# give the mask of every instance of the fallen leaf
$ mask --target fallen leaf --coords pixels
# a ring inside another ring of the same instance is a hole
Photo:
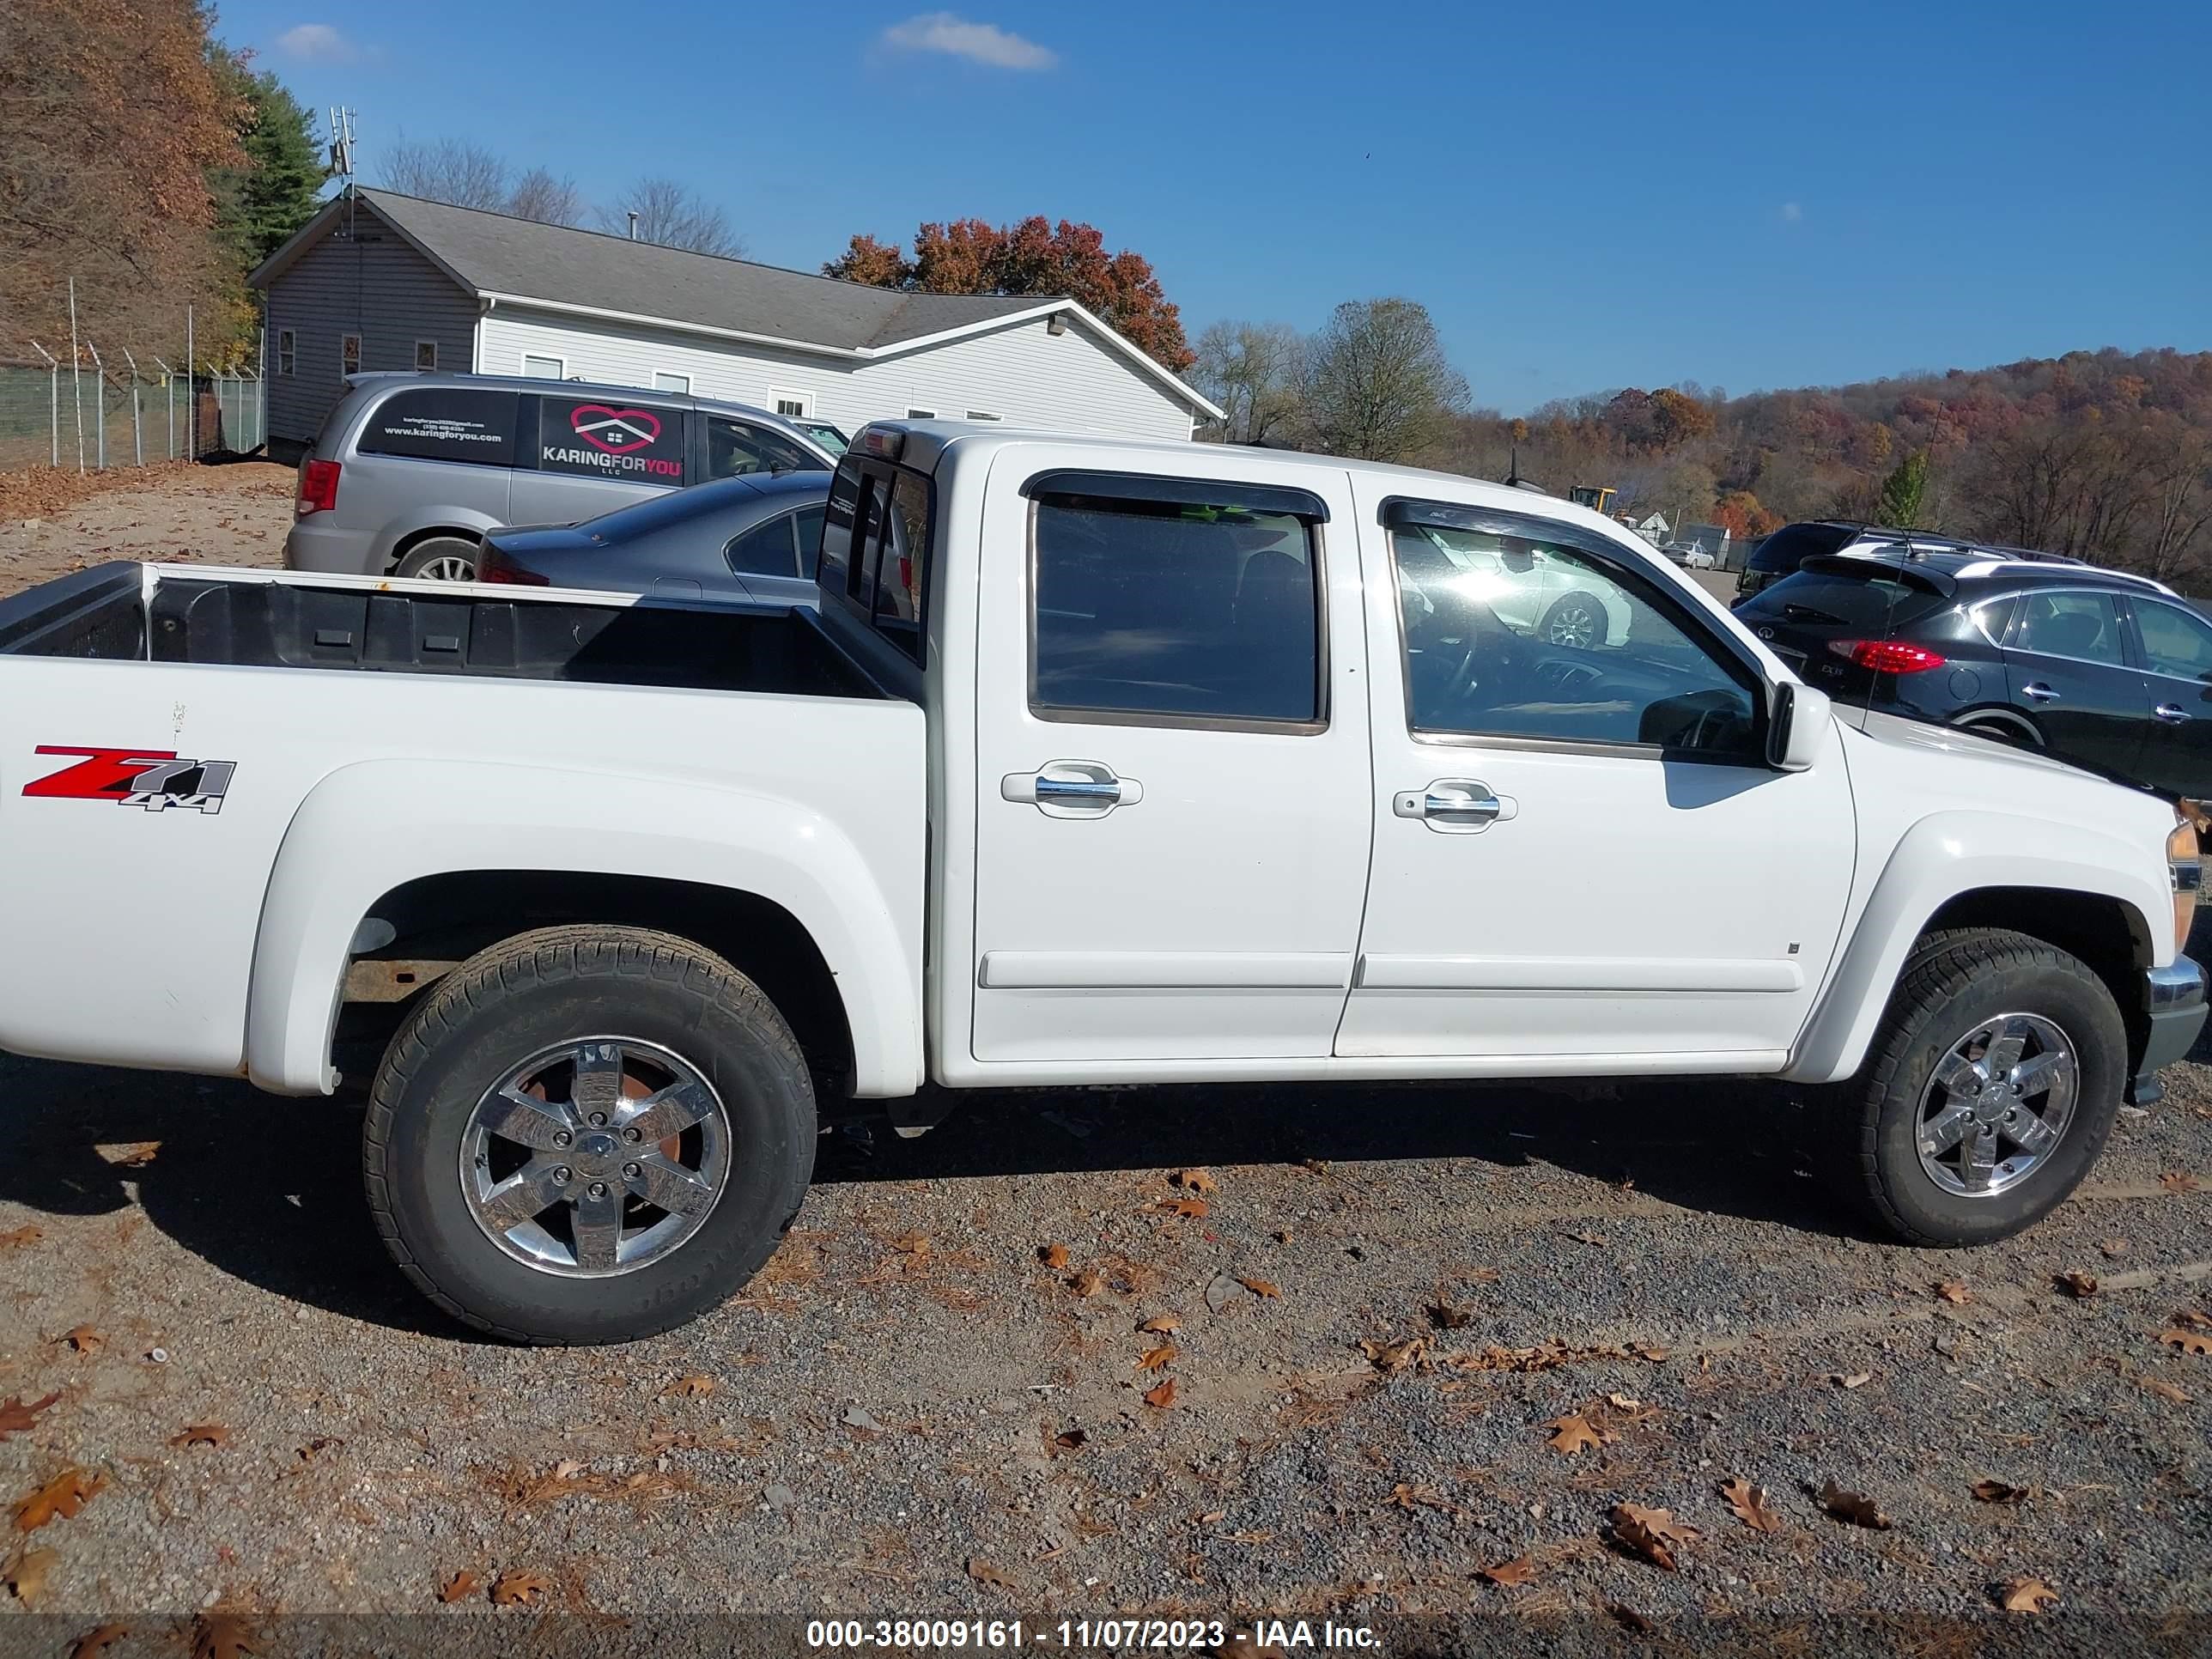
[[[2161,1188],[2169,1194],[2179,1195],[2192,1194],[2199,1190],[2199,1182],[2194,1175],[2180,1171],[2168,1171],[2161,1174],[2159,1178]]]
[[[1071,1255],[1065,1245],[1055,1243],[1040,1247],[1038,1254],[1040,1259],[1048,1268],[1055,1271],[1064,1270],[1068,1265]]]
[[[1178,1351],[1173,1345],[1164,1345],[1143,1354],[1133,1368],[1139,1371],[1158,1370],[1176,1358]]]
[[[1674,1519],[1668,1510],[1650,1508],[1629,1503],[1615,1504],[1609,1516],[1616,1534],[1621,1540],[1660,1567],[1670,1571],[1677,1570],[1673,1549],[1701,1538],[1700,1530]]]
[[[927,1257],[932,1254],[932,1243],[927,1236],[915,1232],[911,1232],[895,1238],[891,1241],[894,1249],[904,1254],[919,1257]]]
[[[1832,1516],[1858,1526],[1877,1530],[1889,1530],[1893,1523],[1869,1498],[1841,1488],[1831,1479],[1825,1483],[1819,1494],[1820,1504]]]
[[[238,1655],[258,1655],[259,1635],[239,1615],[222,1613],[204,1613],[195,1623],[191,1650],[192,1659],[238,1659]]]
[[[1650,1634],[1653,1628],[1650,1620],[1636,1610],[1624,1604],[1610,1601],[1603,1603],[1605,1612],[1624,1628],[1636,1634]]]
[[[5,1583],[10,1593],[27,1607],[34,1607],[41,1595],[48,1575],[58,1559],[57,1553],[51,1549],[42,1548],[26,1552],[5,1570]]]
[[[1972,1300],[1972,1293],[1964,1282],[1954,1280],[1940,1281],[1934,1287],[1934,1293],[1944,1302],[1954,1304],[1963,1304]]]
[[[103,1154],[111,1166],[131,1169],[143,1169],[155,1161],[161,1143],[155,1140],[123,1146],[115,1148],[112,1154]]]
[[[1846,1390],[1856,1389],[1863,1386],[1872,1380],[1872,1374],[1869,1372],[1849,1373],[1826,1373],[1823,1380]]]
[[[1084,1269],[1074,1275],[1068,1281],[1068,1286],[1079,1297],[1087,1297],[1096,1294],[1104,1286],[1103,1278],[1096,1270]]]
[[[2212,1354],[2212,1333],[2180,1327],[2174,1327],[2160,1332],[2158,1340],[2162,1343],[2193,1356],[2202,1357]]]
[[[2041,1613],[2062,1601],[2057,1592],[2040,1577],[2021,1576],[2010,1580],[2002,1586],[1998,1594],[1999,1605],[2006,1611],[2013,1613]]]
[[[2102,1254],[2110,1258],[2114,1258],[2125,1255],[2130,1242],[2124,1238],[2112,1238],[2102,1242],[2099,1247]]]
[[[1432,1327],[1441,1330],[1464,1328],[1474,1322],[1476,1316],[1473,1310],[1457,1308],[1440,1298],[1426,1305],[1425,1311]]]
[[[0,1249],[23,1247],[35,1243],[43,1236],[40,1229],[34,1225],[27,1224],[15,1229],[0,1232]]]
[[[495,1606],[532,1605],[552,1589],[550,1580],[539,1574],[524,1570],[510,1569],[499,1576],[491,1587],[490,1599]]]
[[[18,1531],[27,1533],[36,1530],[57,1517],[73,1518],[106,1486],[106,1475],[88,1477],[82,1469],[71,1466],[52,1478],[46,1485],[20,1502],[15,1510],[14,1524]]]
[[[2156,1396],[2175,1404],[2192,1404],[2193,1397],[2180,1388],[2156,1378],[2142,1378],[2142,1384],[2144,1389]]]
[[[2084,1298],[2095,1295],[2099,1289],[2099,1282],[2094,1276],[2077,1270],[2053,1274],[2053,1285],[2074,1298]]]
[[[221,1424],[210,1422],[187,1425],[183,1431],[171,1437],[168,1443],[173,1448],[189,1448],[197,1444],[219,1449],[230,1439],[231,1431]]]
[[[1238,1275],[1238,1282],[1255,1295],[1263,1298],[1279,1298],[1281,1292],[1277,1285],[1267,1280]]]
[[[1535,1568],[1525,1555],[1478,1570],[1478,1576],[1498,1586],[1509,1588],[1524,1585],[1532,1581],[1535,1575]]]
[[[111,1622],[100,1625],[79,1636],[70,1646],[68,1659],[102,1659],[108,1649],[129,1633],[129,1626]]]
[[[1375,1368],[1388,1375],[1395,1375],[1418,1364],[1424,1356],[1426,1347],[1425,1339],[1418,1335],[1395,1343],[1385,1343],[1363,1340],[1358,1345]]]
[[[468,1599],[483,1587],[483,1579],[475,1571],[465,1569],[457,1572],[439,1589],[436,1598],[442,1603],[453,1605]]]
[[[1087,1432],[1080,1427],[1075,1427],[1055,1434],[1053,1437],[1053,1444],[1060,1449],[1072,1450],[1081,1449],[1087,1443]]]
[[[1177,1396],[1177,1384],[1176,1377],[1169,1376],[1158,1385],[1145,1393],[1142,1397],[1146,1404],[1156,1408],[1165,1409],[1174,1405]]]
[[[1770,1505],[1770,1496],[1766,1490],[1741,1477],[1731,1477],[1720,1484],[1719,1492],[1737,1517],[1752,1528],[1765,1532],[1779,1531],[1784,1524],[1783,1519]]]
[[[1170,1183],[1190,1192],[1203,1194],[1217,1194],[1219,1189],[1218,1182],[1207,1170],[1201,1169],[1187,1169],[1176,1172],[1170,1176]]]
[[[80,1324],[64,1334],[58,1341],[67,1346],[78,1353],[96,1352],[103,1345],[105,1340],[99,1332],[88,1324]]]
[[[19,1397],[11,1396],[0,1403],[0,1441],[3,1441],[12,1433],[27,1431],[34,1427],[38,1415],[54,1405],[61,1397],[59,1391],[55,1391],[26,1406]]]
[[[966,1570],[969,1577],[981,1583],[1002,1591],[1011,1592],[1018,1589],[1016,1583],[988,1560],[975,1556],[966,1562]]]
[[[2212,1329],[2212,1316],[2192,1310],[2180,1310],[2169,1316],[2173,1324],[2203,1329]]]
[[[660,1398],[702,1398],[713,1395],[719,1386],[715,1378],[703,1374],[681,1376],[665,1388],[660,1394]]]
[[[1154,1207],[1161,1212],[1174,1214],[1183,1218],[1204,1218],[1209,1212],[1209,1206],[1205,1199],[1195,1197],[1182,1197],[1162,1200]]]
[[[1993,1479],[1984,1479],[1975,1483],[1971,1489],[1972,1496],[1978,1501],[1993,1504],[2018,1504],[2028,1498],[2030,1489],[2015,1486]]]
[[[1148,1319],[1139,1325],[1138,1329],[1140,1333],[1157,1334],[1166,1334],[1180,1329],[1182,1322],[1179,1316],[1172,1315],[1164,1315]]]
[[[1552,1431],[1547,1443],[1553,1450],[1568,1455],[1578,1455],[1584,1449],[1595,1449],[1611,1442],[1614,1437],[1612,1434],[1591,1424],[1583,1414],[1577,1413],[1555,1419],[1543,1425]]]

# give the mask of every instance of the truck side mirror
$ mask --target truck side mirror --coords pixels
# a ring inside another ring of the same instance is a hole
[[[1832,702],[1826,693],[1791,681],[1775,685],[1766,744],[1768,764],[1783,772],[1796,772],[1809,769],[1824,743],[1832,720]]]

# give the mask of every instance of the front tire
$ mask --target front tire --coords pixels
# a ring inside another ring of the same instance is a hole
[[[2129,1054],[2125,1026],[2110,990],[2081,961],[2049,944],[2007,930],[1967,929],[1931,933],[1918,942],[1908,960],[1860,1075],[1845,1086],[1850,1184],[1876,1223],[1906,1243],[1941,1248],[1993,1243],[2024,1231],[2064,1201],[2097,1160],[2117,1116]]]
[[[801,1048],[769,999],[720,957],[672,935],[627,927],[569,926],[524,933],[477,955],[437,983],[392,1042],[374,1080],[364,1133],[364,1169],[371,1212],[398,1265],[425,1295],[453,1316],[493,1336],[538,1344],[597,1344],[632,1340],[677,1327],[732,1296],[770,1256],[797,1213],[811,1178],[817,1127],[811,1079]]]

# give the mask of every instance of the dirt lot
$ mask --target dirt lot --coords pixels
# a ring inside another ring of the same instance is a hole
[[[0,474],[0,597],[64,573],[112,559],[270,565],[280,563],[296,473],[263,461],[219,467],[160,466],[114,475],[126,483],[73,501],[76,490],[106,482],[96,477],[82,486],[74,474]]]
[[[1647,1640],[1682,1650],[1971,1651],[1984,1638],[2111,1653],[2199,1651],[2211,1611],[2212,1069],[2176,1067],[2164,1103],[2126,1114],[2094,1180],[2055,1219],[2017,1242],[1965,1255],[1905,1250],[1858,1235],[1796,1152],[1814,1104],[1749,1084],[1139,1090],[985,1097],[921,1140],[828,1136],[800,1225],[745,1297],[680,1333],[618,1351],[532,1352],[479,1342],[431,1316],[386,1261],[362,1209],[353,1109],[264,1097],[244,1085],[0,1060],[11,1136],[0,1170],[0,1497],[17,1504],[76,1470],[99,1487],[76,1514],[0,1536],[2,1651],[54,1653],[102,1618],[133,1624],[118,1656],[245,1632],[263,1655],[367,1628],[287,1622],[304,1613],[432,1615],[405,1632],[507,1646],[532,1613],[490,1605],[494,1585],[623,1652],[701,1640],[700,1613],[1073,1619],[1141,1613],[1249,1620],[1297,1613],[1377,1627],[1389,1651],[1571,1650]],[[110,549],[274,547],[284,501],[243,470],[76,509],[64,529],[0,528],[0,570]],[[1620,1503],[1672,1511],[1671,1571],[1639,1552]],[[2033,1577],[2056,1597],[2041,1616],[1997,1611]],[[1765,1489],[1742,1520],[1720,1491],[1731,1479]]]

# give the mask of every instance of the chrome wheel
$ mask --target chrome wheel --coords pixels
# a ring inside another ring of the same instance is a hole
[[[1593,606],[1581,600],[1567,600],[1554,607],[1547,621],[1546,637],[1547,643],[1579,649],[1589,649],[1596,643],[1601,625]]]
[[[1921,1167],[1946,1193],[1971,1197],[1993,1196],[2019,1184],[2045,1163],[2059,1145],[2075,1115],[2080,1085],[2080,1065],[2074,1044],[2060,1026],[2040,1016],[2014,1012],[1978,1024],[1950,1045],[1937,1065],[1921,1103],[1916,1140]]]
[[[703,1224],[728,1182],[732,1147],[728,1115],[714,1089],[693,1066],[670,1050],[632,1038],[594,1036],[542,1051],[514,1069],[479,1100],[463,1130],[459,1174],[465,1196],[477,1225],[507,1254],[539,1270],[569,1277],[604,1277],[635,1271],[682,1247]]]
[[[437,580],[463,582],[475,580],[476,566],[472,559],[456,555],[439,556],[425,562],[416,574],[422,579]]]

